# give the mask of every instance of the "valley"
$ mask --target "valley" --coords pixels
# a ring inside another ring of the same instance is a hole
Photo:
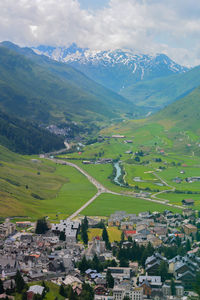
[[[199,43],[200,21],[200,1],[88,0],[12,1],[0,1],[0,300],[189,300],[200,300],[200,50]]]
[[[174,102],[155,114],[150,113],[150,107],[134,98],[134,104],[116,93],[94,82],[82,73],[66,63],[58,62],[37,54],[28,48],[21,48],[9,42],[3,42],[0,47],[1,73],[3,74],[1,84],[12,84],[11,94],[6,93],[10,86],[0,89],[0,107],[2,111],[0,121],[2,152],[1,156],[2,170],[1,182],[2,188],[1,194],[2,216],[29,216],[34,219],[42,215],[54,219],[82,214],[107,216],[116,210],[126,209],[137,213],[142,209],[160,211],[167,209],[178,211],[185,209],[181,200],[190,198],[194,200],[193,208],[197,211],[200,207],[200,190],[199,186],[200,168],[199,110],[197,109],[200,95],[199,88],[194,89],[197,82],[192,80],[198,73],[198,67],[190,70],[184,68],[162,55],[153,57],[119,51],[95,54],[92,65],[98,56],[98,64],[103,64],[106,71],[110,63],[117,68],[126,61],[129,72],[136,64],[147,69],[144,78],[134,72],[135,84],[144,85],[157,80],[161,91],[163,86],[159,81],[181,84],[190,78],[191,86],[187,85],[188,90],[185,96],[175,101],[171,99],[162,103]],[[34,156],[21,156],[8,151],[4,147],[22,154],[43,154]],[[19,149],[20,134],[23,134],[23,143]],[[26,84],[29,88],[25,87],[21,77],[26,76]],[[83,61],[85,53],[80,60],[74,56],[73,61]],[[30,139],[30,132],[39,139]],[[23,108],[21,111],[18,106],[23,100]],[[168,92],[173,94],[173,85]],[[72,55],[67,57],[72,61]],[[32,123],[27,123],[27,117]],[[157,109],[155,103],[153,110]],[[33,144],[35,149],[29,147]],[[67,150],[63,150],[65,144]],[[51,140],[49,144],[44,143]],[[91,59],[90,54],[87,59]]]

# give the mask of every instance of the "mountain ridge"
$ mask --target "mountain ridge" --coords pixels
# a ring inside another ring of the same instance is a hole
[[[69,48],[61,47],[39,46],[35,48],[32,48],[36,53],[45,55],[55,60],[64,62],[73,66],[95,80],[99,83],[119,93],[126,87],[134,83],[142,81],[174,74],[187,72],[188,68],[179,65],[164,54],[151,55],[138,53],[131,50],[126,50],[120,49],[103,51],[77,47],[76,44],[72,44]]]
[[[96,120],[109,121],[113,118],[119,118],[121,114],[137,111],[137,109],[130,101],[100,85],[93,81],[83,74],[72,67],[65,64],[56,62],[45,57],[41,57],[28,48],[21,48],[9,42],[0,43],[0,73],[1,77],[0,84],[0,108],[5,112],[11,114],[15,113],[17,117],[26,118],[48,124],[66,119],[69,120],[91,122]]]

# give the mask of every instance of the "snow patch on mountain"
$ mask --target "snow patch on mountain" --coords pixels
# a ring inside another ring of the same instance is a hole
[[[109,66],[107,65],[113,66],[119,64],[127,66],[133,73],[139,68],[142,75],[140,79],[144,79],[145,69],[150,69],[157,65],[165,64],[172,73],[181,73],[189,70],[185,67],[181,66],[170,59],[166,55],[162,54],[151,55],[135,53],[134,51],[121,49],[104,51],[79,48],[74,44],[68,48],[60,47],[39,46],[38,48],[32,48],[36,53],[45,55],[57,61],[71,64],[76,63],[85,65],[89,64],[96,65]]]
[[[36,48],[31,48],[38,54],[45,55],[52,59],[69,64],[84,73],[89,77],[101,84],[117,92],[127,87],[140,81],[149,80],[156,78],[158,78],[188,71],[188,68],[179,65],[164,54],[157,54],[153,55],[143,54],[133,50],[128,49],[104,50],[94,50],[86,48],[79,48],[76,44],[72,44],[69,48],[61,47],[40,46]]]

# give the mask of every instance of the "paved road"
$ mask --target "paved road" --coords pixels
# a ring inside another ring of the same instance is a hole
[[[168,203],[169,201],[169,200],[162,198],[158,198],[157,196],[170,191],[171,192],[175,191],[175,187],[170,185],[165,181],[157,174],[154,172],[153,174],[166,186],[167,186],[171,189],[163,190],[152,195],[151,197],[157,200],[162,200],[162,201],[170,206],[172,205]],[[182,206],[174,205],[172,206],[179,208],[183,208]]]
[[[67,165],[75,168],[85,176],[86,176],[89,181],[97,188],[97,193],[81,207],[68,218],[70,220],[74,218],[97,198],[100,194],[105,193],[113,194],[116,195],[121,196],[132,197],[136,198],[136,194],[128,194],[123,192],[119,193],[111,191],[105,187],[99,182],[80,167],[73,163],[59,159],[52,158],[46,158],[53,161],[58,164]],[[166,199],[163,199],[166,201],[162,201],[161,199],[155,197],[160,193],[166,192],[164,191],[155,194],[151,196],[155,198],[153,200],[152,198],[140,197],[137,196],[138,199],[140,199],[169,206],[183,209],[183,207],[182,206],[174,205],[169,203],[168,204]],[[161,178],[158,179],[162,180]]]

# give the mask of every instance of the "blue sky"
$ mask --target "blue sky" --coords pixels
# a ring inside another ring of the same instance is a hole
[[[184,65],[191,66],[200,65],[200,1],[194,0],[36,0],[11,0],[7,1],[0,1],[0,41],[9,40],[17,44],[24,46],[36,46],[42,44],[53,46],[61,46],[67,47],[74,42],[79,46],[98,50],[117,49],[121,48],[130,49],[149,54],[164,53],[177,62]]]
[[[79,1],[81,8],[86,9],[90,9],[94,10],[101,9],[108,5],[109,1],[107,0],[79,0]]]

